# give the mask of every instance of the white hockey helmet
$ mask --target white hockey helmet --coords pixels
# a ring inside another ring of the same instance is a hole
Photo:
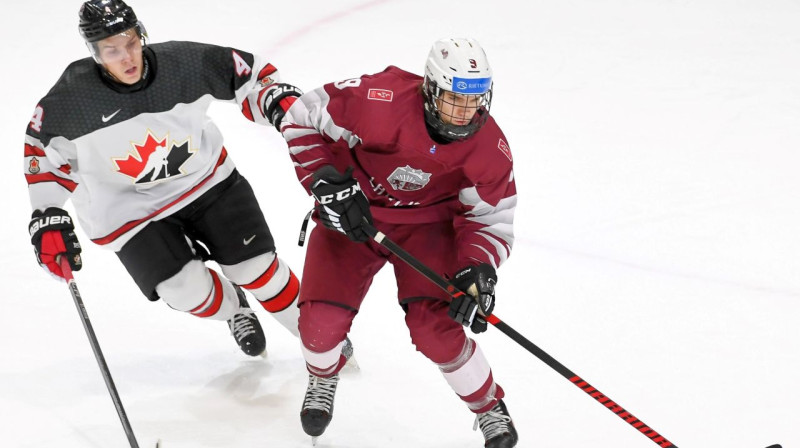
[[[423,88],[425,99],[425,118],[429,131],[446,141],[454,141],[466,139],[479,130],[488,118],[492,94],[492,71],[484,50],[476,40],[467,38],[449,38],[435,42],[429,53],[425,66],[425,74]],[[445,90],[461,95],[478,97],[477,111],[467,125],[455,125],[442,120],[441,99]]]

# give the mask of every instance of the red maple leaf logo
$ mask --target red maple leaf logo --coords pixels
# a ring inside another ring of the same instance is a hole
[[[139,177],[146,166],[150,156],[157,148],[166,146],[167,137],[158,142],[149,131],[145,142],[141,145],[133,144],[136,154],[129,153],[125,159],[117,158],[112,159],[120,173],[135,179]]]

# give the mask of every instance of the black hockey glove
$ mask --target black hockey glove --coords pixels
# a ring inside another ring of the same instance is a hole
[[[74,230],[74,226],[71,218],[65,210],[55,207],[51,207],[42,212],[38,210],[34,211],[29,226],[29,231],[38,261],[45,270],[61,278],[66,278],[56,258],[60,255],[66,256],[73,271],[78,271],[82,268],[81,247]]]
[[[489,264],[483,263],[479,265],[466,267],[458,271],[453,277],[451,283],[466,294],[452,300],[449,308],[448,315],[457,322],[470,327],[473,333],[480,333],[486,331],[487,325],[485,317],[491,315],[495,300],[495,286],[497,279],[495,269]]]
[[[289,84],[279,83],[268,86],[267,91],[263,96],[264,100],[262,108],[268,121],[280,132],[280,124],[286,112],[298,97],[304,93],[298,88]]]
[[[324,226],[330,229],[345,233],[352,241],[361,242],[367,241],[370,237],[361,227],[364,222],[373,224],[368,201],[358,183],[352,176],[352,166],[343,173],[339,173],[332,165],[326,165],[313,173],[311,191],[318,203],[315,207]]]

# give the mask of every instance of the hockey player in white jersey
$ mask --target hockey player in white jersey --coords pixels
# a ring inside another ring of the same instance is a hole
[[[273,239],[250,185],[238,172],[223,143],[222,134],[206,114],[211,101],[237,102],[246,118],[260,124],[277,124],[300,91],[291,85],[281,83],[274,65],[241,50],[191,42],[148,43],[147,33],[131,7],[121,0],[88,0],[81,6],[79,30],[91,53],[91,57],[73,62],[36,108],[25,135],[25,170],[33,212],[29,230],[39,263],[54,276],[65,277],[56,259],[66,256],[73,271],[81,268],[80,248],[71,216],[61,207],[71,199],[80,225],[92,241],[114,251],[143,293],[150,301],[161,299],[172,308],[203,318],[225,321],[243,352],[254,357],[265,352],[265,337],[256,316],[248,306],[243,289],[251,292],[258,302],[292,333],[298,336],[296,299],[300,285],[295,275],[276,254]],[[204,260],[213,259],[221,267],[222,275],[204,265]]]

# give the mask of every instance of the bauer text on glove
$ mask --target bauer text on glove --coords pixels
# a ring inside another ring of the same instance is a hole
[[[82,265],[81,255],[81,247],[74,230],[72,219],[65,210],[55,207],[50,207],[43,211],[38,210],[34,211],[29,226],[29,231],[38,261],[47,271],[61,278],[65,278],[57,258],[61,255],[66,256],[72,270],[76,271],[81,269]]]

